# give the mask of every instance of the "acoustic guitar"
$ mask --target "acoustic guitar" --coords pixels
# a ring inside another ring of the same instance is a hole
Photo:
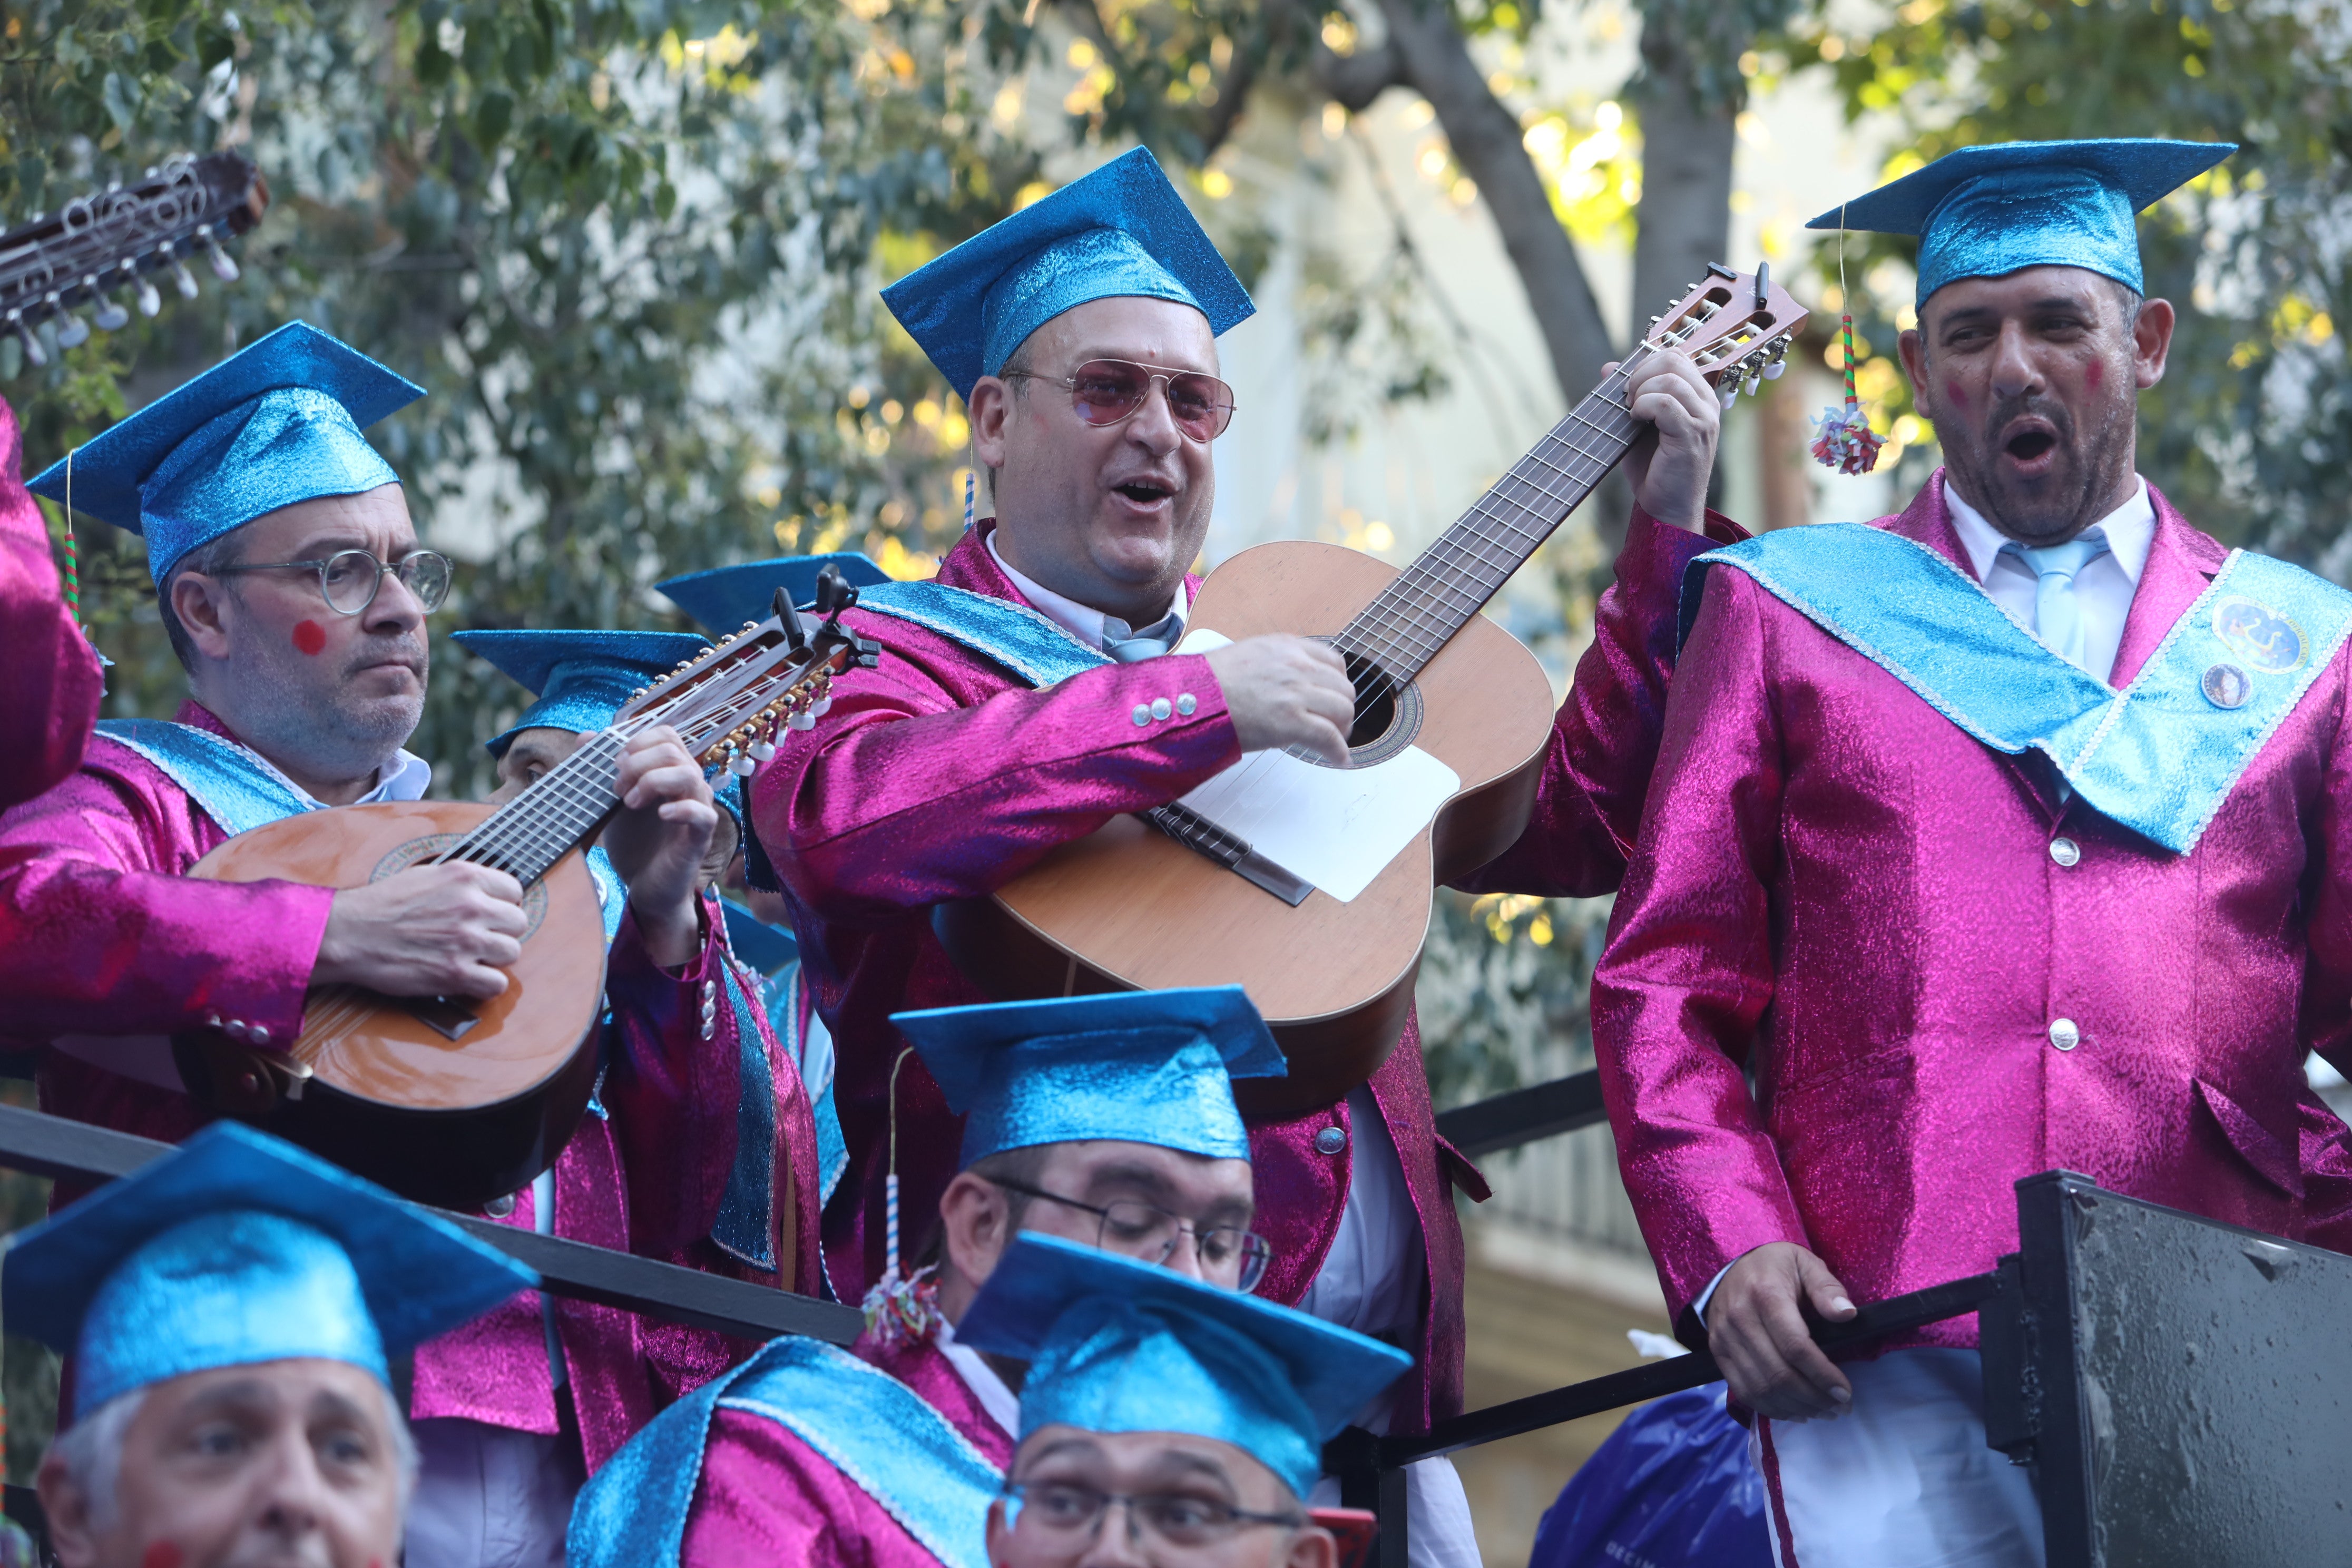
[[[1688,353],[1727,400],[1779,371],[1804,310],[1768,278],[1717,268],[1659,319],[1632,353],[1412,564],[1402,570],[1342,547],[1310,542],[1269,542],[1238,553],[1208,577],[1191,610],[1185,653],[1265,632],[1316,636],[1341,652],[1358,695],[1349,765],[1336,769],[1299,752],[1256,752],[1171,805],[1112,823],[1053,852],[992,896],[939,905],[933,924],[950,955],[979,984],[1006,999],[1126,989],[1243,984],[1289,1057],[1290,1077],[1236,1085],[1249,1110],[1285,1115],[1332,1101],[1375,1072],[1402,1034],[1436,886],[1464,877],[1512,845],[1528,823],[1554,715],[1550,683],[1533,655],[1479,611],[1617,463],[1643,431],[1625,404],[1628,376],[1659,352]]]
[[[0,324],[15,336],[26,361],[38,367],[49,359],[37,326],[54,319],[56,342],[68,349],[86,341],[92,326],[110,331],[129,323],[130,312],[114,294],[128,289],[142,315],[157,315],[163,298],[151,274],[168,270],[181,298],[194,298],[198,286],[186,262],[201,256],[222,281],[235,280],[239,269],[221,244],[253,228],[269,204],[268,186],[250,160],[236,152],[221,152],[151,169],[141,182],[83,196],[0,236]],[[76,312],[91,307],[89,321]]]
[[[359,887],[414,866],[465,861],[506,870],[523,885],[529,926],[505,991],[491,999],[391,997],[343,984],[311,989],[299,1037],[278,1053],[207,1028],[173,1038],[179,1075],[200,1101],[264,1127],[416,1201],[465,1211],[520,1189],[553,1163],[582,1116],[596,1077],[606,949],[600,907],[583,849],[619,807],[614,786],[621,754],[634,737],[655,725],[672,725],[707,768],[722,764],[745,776],[772,752],[779,726],[810,729],[828,705],[832,676],[849,666],[872,667],[880,647],[837,626],[856,594],[835,574],[818,584],[824,622],[812,632],[781,594],[772,617],[746,627],[634,696],[610,724],[505,805],[425,801],[341,807],[290,816],[226,840],[191,868],[190,876],[240,882],[274,879],[337,889]]]

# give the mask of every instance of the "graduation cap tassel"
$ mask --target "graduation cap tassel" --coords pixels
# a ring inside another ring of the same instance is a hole
[[[885,1346],[919,1342],[929,1337],[941,1321],[938,1312],[935,1267],[927,1267],[902,1280],[899,1239],[899,1183],[896,1164],[897,1105],[896,1089],[898,1074],[913,1052],[908,1047],[900,1051],[890,1075],[888,1157],[885,1186],[885,1268],[861,1304],[867,1332]]]
[[[1825,410],[1814,422],[1819,432],[1810,449],[1816,460],[1843,475],[1859,475],[1873,471],[1885,438],[1872,429],[1867,415],[1859,405],[1856,384],[1856,358],[1852,314],[1848,311],[1842,319],[1843,359],[1844,402]],[[1842,226],[1839,238],[1840,288],[1842,299],[1848,298],[1844,262],[1844,232]]]
[[[74,531],[71,492],[73,449],[69,449],[66,461],[65,480],[67,494],[63,515],[64,530],[64,552],[63,595],[70,617],[78,627],[87,628],[79,611],[78,543]]]

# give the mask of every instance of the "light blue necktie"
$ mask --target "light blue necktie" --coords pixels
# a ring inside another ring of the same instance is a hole
[[[1130,632],[1118,617],[1105,617],[1103,652],[1117,663],[1132,663],[1164,655],[1183,633],[1184,626],[1173,611],[1148,627]]]
[[[2110,548],[2102,530],[2095,527],[2063,544],[2031,549],[2011,542],[2002,549],[2018,556],[2037,576],[2035,636],[2052,651],[2087,672],[2084,627],[2074,580],[2082,569]]]

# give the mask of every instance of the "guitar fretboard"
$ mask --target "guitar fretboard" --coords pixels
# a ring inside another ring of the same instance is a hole
[[[1640,346],[1409,566],[1334,640],[1341,652],[1385,670],[1397,687],[1409,682],[1533,554],[1624,455],[1642,429],[1628,411],[1625,397],[1628,374],[1648,358],[1649,349]]]
[[[572,755],[483,822],[441,857],[441,860],[464,860],[507,871],[526,888],[540,879],[566,854],[593,833],[618,803],[614,786],[626,736],[609,729],[586,737]]]

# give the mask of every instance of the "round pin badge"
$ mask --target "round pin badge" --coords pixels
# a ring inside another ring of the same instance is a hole
[[[2290,673],[2302,666],[2308,653],[2309,640],[2300,626],[2288,616],[2243,596],[2228,596],[2217,603],[2212,616],[2212,629],[2216,637],[2231,654],[2255,670],[2278,674]]]
[[[2232,663],[2221,662],[2207,668],[2200,679],[2200,689],[2206,699],[2217,708],[2227,710],[2242,708],[2252,695],[2252,679],[2244,669]]]

